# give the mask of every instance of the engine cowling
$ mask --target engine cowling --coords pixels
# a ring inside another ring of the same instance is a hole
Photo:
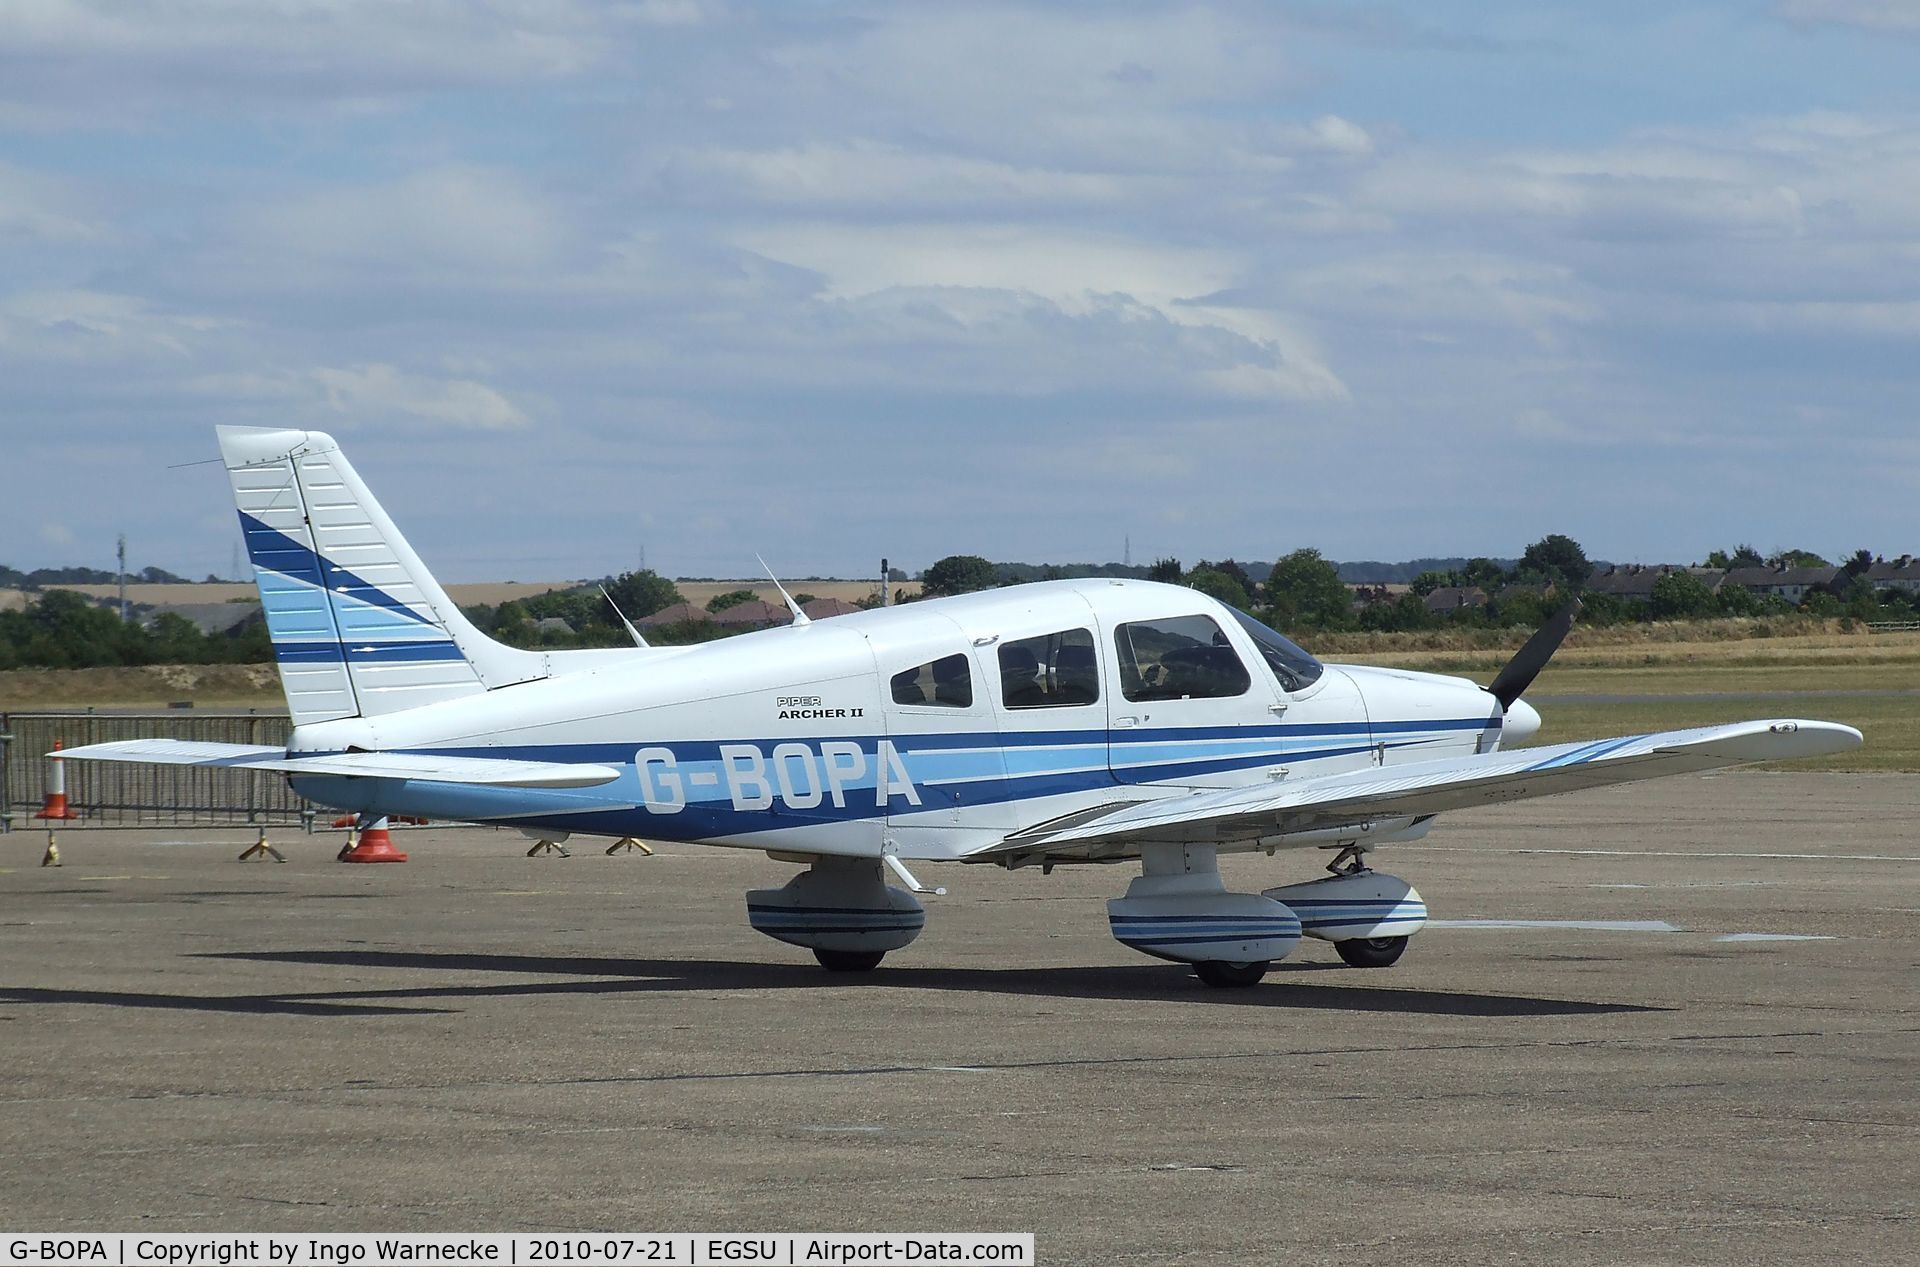
[[[1264,890],[1262,896],[1284,905],[1297,915],[1304,935],[1331,941],[1411,936],[1423,928],[1427,920],[1427,907],[1417,891],[1405,881],[1384,873],[1365,871]]]

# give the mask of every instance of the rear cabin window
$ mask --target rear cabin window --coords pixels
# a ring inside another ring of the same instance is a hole
[[[1093,634],[1088,629],[1074,629],[1002,643],[998,651],[1005,706],[1010,709],[1051,707],[1092,704],[1099,700],[1098,672]]]
[[[891,678],[891,692],[894,703],[911,706],[967,708],[974,702],[969,659],[965,654],[955,654],[902,671]]]
[[[1116,629],[1115,636],[1122,695],[1133,702],[1242,696],[1251,686],[1251,677],[1219,626],[1205,615],[1124,623]]]

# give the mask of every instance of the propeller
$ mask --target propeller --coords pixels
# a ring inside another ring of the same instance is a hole
[[[1582,605],[1580,599],[1576,597],[1541,626],[1502,669],[1486,689],[1498,699],[1504,712],[1511,709],[1549,661],[1569,632]]]

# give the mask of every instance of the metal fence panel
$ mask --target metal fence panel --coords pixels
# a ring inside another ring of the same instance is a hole
[[[311,823],[312,805],[292,793],[283,774],[217,768],[75,761],[64,764],[69,804],[81,817],[62,828]],[[42,804],[47,772],[46,754],[57,739],[70,748],[94,743],[149,738],[260,745],[285,745],[291,730],[291,720],[282,714],[179,712],[156,713],[0,713],[0,790],[0,822],[15,828],[29,826]]]

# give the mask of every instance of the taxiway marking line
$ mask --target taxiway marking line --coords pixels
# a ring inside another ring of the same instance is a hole
[[[1564,849],[1471,846],[1428,846],[1424,852],[1465,852],[1588,856],[1703,858],[1730,858],[1772,860],[1840,860],[1920,863],[1920,856],[1842,854],[1679,851],[1646,850]]]

